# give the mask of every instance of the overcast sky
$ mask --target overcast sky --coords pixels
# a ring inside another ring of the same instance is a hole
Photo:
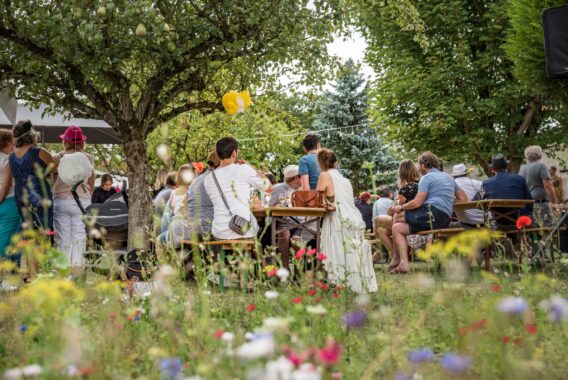
[[[364,58],[366,46],[366,42],[359,32],[353,31],[352,33],[352,37],[346,40],[342,38],[338,38],[332,43],[328,45],[328,50],[329,54],[339,56],[344,62],[350,58],[362,64],[362,71],[366,78],[373,76],[374,71],[368,65],[364,64]]]

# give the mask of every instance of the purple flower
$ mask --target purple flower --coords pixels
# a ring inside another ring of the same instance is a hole
[[[455,353],[449,352],[444,355],[440,360],[442,367],[452,374],[458,374],[466,370],[470,366],[471,362],[471,358],[467,356],[460,356]]]
[[[343,324],[348,328],[353,328],[360,327],[366,324],[367,320],[367,315],[365,311],[358,309],[360,310],[355,310],[348,313],[343,316]]]
[[[498,310],[504,313],[512,315],[519,315],[524,314],[528,307],[527,302],[521,297],[506,297],[501,299],[498,305]]]
[[[23,333],[27,331],[28,330],[28,326],[26,325],[21,325],[20,327],[19,325],[18,331]]]
[[[558,295],[554,295],[548,300],[542,301],[539,306],[544,310],[548,312],[550,321],[553,322],[560,322],[568,319],[568,300]]]
[[[417,350],[408,353],[408,361],[415,364],[428,361],[432,361],[434,357],[434,355],[431,349],[427,348],[422,348]]]
[[[179,377],[182,367],[182,360],[178,357],[173,357],[171,358],[165,358],[160,361],[160,368],[161,374],[163,379],[175,379]]]
[[[400,371],[398,371],[395,376],[395,380],[412,380],[414,376],[414,374],[410,374],[404,373]]]

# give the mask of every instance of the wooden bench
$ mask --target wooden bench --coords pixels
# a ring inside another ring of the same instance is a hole
[[[462,228],[447,228],[443,229],[439,229],[422,231],[417,233],[416,235],[422,236],[429,235],[433,235],[433,240],[435,240],[439,238],[446,238],[460,233],[464,231],[466,229]]]
[[[244,239],[242,240],[219,240],[205,241],[185,240],[181,241],[182,246],[185,245],[195,247],[200,251],[204,251],[208,248],[212,250],[219,249],[219,261],[222,268],[226,258],[226,251],[241,251],[246,252],[253,256],[256,251],[256,240]],[[221,291],[224,291],[225,285],[225,276],[222,269],[219,276],[219,284]],[[240,273],[240,288],[245,290],[246,276],[246,271]]]

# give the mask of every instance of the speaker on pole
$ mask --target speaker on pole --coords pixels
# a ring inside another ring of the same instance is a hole
[[[545,46],[546,73],[548,78],[554,78],[559,79],[568,77],[568,5],[563,6],[545,9],[542,13],[542,23],[544,32]]]

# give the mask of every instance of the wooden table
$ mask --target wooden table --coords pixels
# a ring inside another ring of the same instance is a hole
[[[284,231],[289,231],[297,229],[313,234],[316,240],[316,248],[319,253],[321,238],[321,221],[328,211],[324,208],[287,207],[275,206],[276,207],[253,208],[253,213],[258,220],[264,219],[271,216],[271,230],[272,244],[276,246],[278,234]],[[315,231],[309,224],[315,224]],[[279,220],[284,222],[278,226]],[[301,220],[302,216],[306,220]],[[284,221],[282,220],[288,218]]]
[[[453,209],[456,210],[479,209],[483,210],[484,214],[484,219],[488,226],[489,218],[489,213],[491,213],[494,219],[505,219],[512,222],[513,227],[520,213],[520,209],[524,208],[526,205],[533,204],[534,200],[502,199],[486,199],[484,200],[474,201],[459,203],[455,203]],[[486,250],[485,261],[485,266],[486,270],[490,270],[490,266],[491,244],[488,250]]]

